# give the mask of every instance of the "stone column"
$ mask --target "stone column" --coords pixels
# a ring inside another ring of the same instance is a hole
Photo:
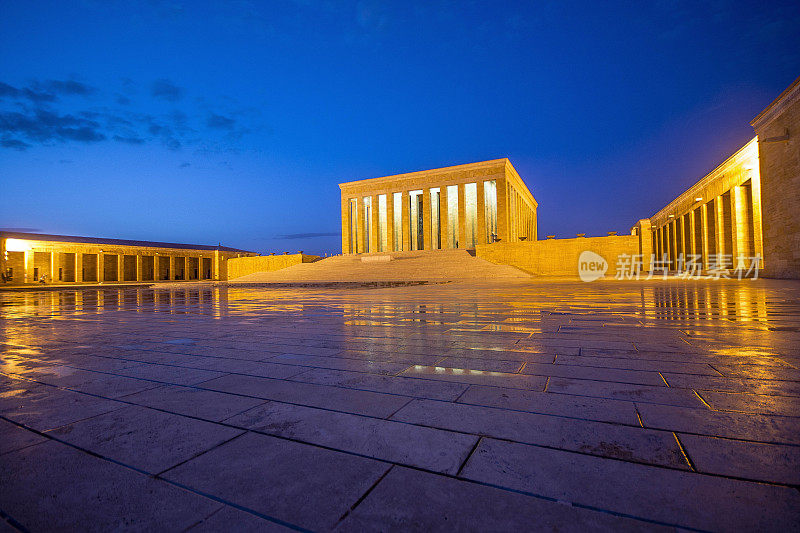
[[[411,250],[410,242],[411,240],[409,223],[410,225],[410,197],[408,189],[401,192],[401,203],[402,215],[401,220],[402,242],[403,244],[402,248],[405,252]]]
[[[731,210],[732,222],[732,230],[734,246],[734,268],[747,268],[749,265],[747,258],[750,254],[751,242],[750,234],[751,234],[748,192],[744,186],[736,186],[731,189],[731,200],[733,205]]]
[[[449,224],[447,192],[447,185],[440,186],[440,200],[439,204],[440,216],[440,226],[442,249],[448,249],[452,247],[449,241]]]
[[[51,250],[50,255],[50,283],[55,283],[63,280],[58,280],[57,257],[57,253]]]
[[[378,195],[371,195],[371,217],[370,240],[370,252],[374,253],[381,250],[381,242],[382,236],[378,230],[379,226],[379,214]]]
[[[364,206],[363,197],[356,199],[356,205],[357,221],[355,225],[356,229],[356,241],[357,245],[354,250],[355,253],[361,253],[365,252],[365,243],[366,241],[364,231]]]
[[[393,233],[394,229],[394,198],[392,192],[387,193],[386,224],[387,237],[386,244],[386,252],[390,252],[394,251],[394,237]]]
[[[457,240],[459,248],[463,249],[467,247],[466,238],[466,214],[465,191],[465,184],[458,184],[458,235]]]
[[[33,278],[34,270],[34,251],[28,250],[23,252],[23,258],[24,274],[23,279],[25,283],[36,282],[37,280]],[[16,280],[16,274],[15,277]]]
[[[431,233],[432,229],[431,218],[431,200],[430,189],[422,189],[423,209],[422,217],[423,219],[423,250],[429,250],[433,249],[432,242],[432,237]]]
[[[349,198],[342,197],[341,201],[342,247],[342,254],[348,254],[350,249],[350,242],[351,238],[350,233],[350,215],[349,206],[350,202]]]
[[[104,253],[98,252],[97,257],[97,282],[101,284],[104,280],[105,275],[104,274]]]
[[[476,244],[484,244],[488,242],[486,231],[485,202],[485,197],[484,180],[478,180],[476,185],[477,191],[476,197],[477,207],[477,229]]]
[[[722,254],[730,253],[726,246],[725,241],[724,207],[723,204],[724,198],[721,194],[714,199],[714,205],[713,214],[715,221],[715,236],[714,234],[716,252],[718,256]]]
[[[501,242],[509,242],[508,204],[507,193],[507,183],[505,177],[496,180],[496,184],[497,188],[496,192],[497,198],[497,234]]]
[[[142,254],[137,253],[135,256],[135,261],[136,281],[139,282],[143,281],[143,271],[142,273],[143,265]]]
[[[670,224],[670,236],[671,240],[670,247],[670,261],[672,270],[677,270],[678,262],[678,244],[677,237],[678,233],[677,226],[677,219],[673,218]]]
[[[751,200],[750,207],[752,215],[753,233],[753,238],[752,249],[754,254],[762,258],[758,265],[759,269],[763,268],[763,259],[764,255],[763,242],[763,233],[762,214],[761,191],[760,180],[758,177],[758,169],[756,168],[754,172],[751,172],[751,177],[750,181],[751,187]]]
[[[696,241],[695,224],[695,219],[693,209],[688,212],[689,216],[689,223],[687,231],[689,234],[690,239],[687,243],[688,255],[692,255],[697,254],[697,250],[698,244]],[[690,259],[687,255],[687,261]]]
[[[78,283],[83,282],[83,254],[80,252],[75,252],[74,256],[75,258],[75,282]]]
[[[117,282],[121,282],[124,281],[124,254],[117,254]]]
[[[699,253],[702,255],[702,261],[703,269],[707,270],[709,266],[709,231],[708,220],[709,212],[708,203],[707,203],[700,206],[701,220],[701,225],[702,245]]]
[[[176,273],[175,270],[175,257],[169,254],[168,259],[169,271],[168,280],[175,280]]]

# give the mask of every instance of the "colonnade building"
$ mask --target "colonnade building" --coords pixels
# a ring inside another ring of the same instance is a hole
[[[762,220],[758,138],[756,137],[649,219],[653,253],[663,268],[680,271],[692,268],[702,271],[747,268],[756,260],[759,268],[763,268]]]
[[[211,280],[222,281],[227,279],[227,260],[234,257],[255,256],[255,253],[228,247],[98,238],[14,232],[0,232],[0,269],[6,282],[17,284],[44,282],[48,283],[147,282],[197,280]]]
[[[537,203],[508,158],[349,182],[341,184],[342,253],[349,254],[447,249],[474,249],[476,245],[498,242],[517,242],[537,239]]]
[[[757,136],[711,172],[650,218],[643,220],[633,229],[641,238],[640,249],[646,252],[649,248],[658,261],[665,259],[671,270],[687,271],[686,258],[694,256],[699,264],[693,266],[702,270],[746,269],[756,266],[768,277],[800,279],[800,78],[798,78],[751,122]]]

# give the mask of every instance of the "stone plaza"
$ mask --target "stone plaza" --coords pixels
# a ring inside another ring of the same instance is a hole
[[[536,201],[507,158],[341,184],[342,255],[323,258],[302,253],[264,256],[229,247],[37,234],[0,233],[0,270],[8,290],[0,290],[0,531],[426,531],[593,530],[792,531],[800,524],[800,162],[800,78],[753,121],[756,137],[650,218],[638,220],[628,235],[538,239]],[[752,259],[753,275],[741,277],[745,259]],[[687,257],[696,257],[696,269],[687,269]]]
[[[507,280],[493,283],[461,282],[385,287],[272,289],[237,287],[118,288],[0,293],[3,316],[0,410],[0,525],[30,531],[187,530],[194,531],[317,530],[655,530],[664,529],[789,531],[800,521],[800,286],[788,280],[745,280],[597,282]]]

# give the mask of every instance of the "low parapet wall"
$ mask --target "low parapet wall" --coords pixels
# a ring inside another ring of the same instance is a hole
[[[602,257],[607,263],[606,278],[614,277],[618,267],[617,262],[621,253],[629,257],[639,254],[639,237],[635,235],[563,239],[552,239],[527,242],[480,244],[476,246],[476,256],[494,263],[511,265],[535,275],[577,277],[579,273],[579,258],[584,251],[589,251]]]
[[[275,255],[251,257],[232,258],[227,261],[228,277],[229,280],[258,272],[268,272],[282,269],[297,264],[314,262],[320,259],[320,256],[301,254],[288,254],[286,255]]]

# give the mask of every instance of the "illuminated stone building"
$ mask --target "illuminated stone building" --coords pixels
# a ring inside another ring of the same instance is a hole
[[[657,260],[665,258],[671,270],[686,270],[686,258],[696,257],[700,271],[747,268],[757,264],[765,277],[800,279],[800,78],[798,78],[751,122],[757,136],[712,171],[650,218],[639,222],[634,230],[640,237],[642,251],[650,250]]]
[[[347,254],[446,249],[474,249],[476,245],[497,242],[517,242],[537,239],[536,217],[538,204],[508,159],[500,159],[350,182],[340,184],[341,194],[342,252]]]
[[[751,122],[758,138],[759,165],[760,169],[764,251],[765,259],[765,275],[772,277],[800,279],[800,76]]]
[[[11,284],[36,283],[43,279],[47,283],[150,282],[191,280],[227,280],[227,260],[231,258],[258,255],[252,252],[226,247],[70,236],[12,232],[0,232],[0,270]]]
[[[668,266],[670,270],[680,270],[693,269],[701,271],[746,268],[758,257],[763,259],[761,193],[757,137],[754,138],[725,161],[649,219],[650,233],[650,249],[662,266]]]

